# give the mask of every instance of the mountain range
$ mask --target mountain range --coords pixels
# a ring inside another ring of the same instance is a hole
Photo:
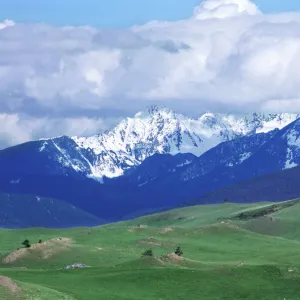
[[[125,119],[113,129],[96,136],[88,137],[60,137],[30,142],[5,149],[0,152],[0,188],[5,192],[21,194],[30,194],[59,199],[99,218],[109,221],[114,221],[159,210],[179,206],[189,200],[198,199],[216,190],[245,181],[295,167],[300,165],[300,114],[261,114],[255,113],[243,115],[205,113],[198,118],[190,118],[164,107],[150,106],[145,111],[137,113],[134,117]]]

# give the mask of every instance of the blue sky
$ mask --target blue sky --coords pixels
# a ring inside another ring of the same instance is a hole
[[[59,25],[90,25],[100,27],[124,27],[144,23],[151,20],[170,20],[183,19],[188,17],[192,14],[193,8],[201,1],[197,0],[0,0],[0,19],[11,19],[17,22],[41,22]],[[300,10],[300,0],[254,0],[263,12],[271,12]]]

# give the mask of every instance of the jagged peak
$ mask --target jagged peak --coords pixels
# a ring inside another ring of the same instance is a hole
[[[182,115],[175,112],[175,111],[171,109],[166,106],[162,105],[149,105],[143,110],[139,112],[134,115],[134,118],[147,118],[155,116],[159,114],[162,115],[166,115],[171,116]]]
[[[212,118],[215,118],[216,116],[217,115],[211,112],[207,112],[203,114],[199,117],[199,120],[204,120]]]

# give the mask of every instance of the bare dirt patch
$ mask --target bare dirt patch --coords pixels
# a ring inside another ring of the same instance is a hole
[[[37,257],[39,257],[42,259],[47,259],[49,258],[55,254],[60,252],[69,250],[68,246],[73,242],[70,238],[55,238],[38,244],[34,244],[29,248],[21,248],[11,253],[5,257],[2,261],[5,264],[13,263],[14,262],[24,257],[24,256],[29,255],[34,252],[38,253]]]
[[[198,261],[186,258],[184,256],[180,256],[176,254],[173,252],[170,253],[168,253],[160,257],[160,260],[165,263],[169,263],[178,264],[182,266],[185,266],[189,264],[190,263],[201,263]]]
[[[165,257],[175,261],[181,261],[185,259],[181,256],[176,255],[178,254],[173,253],[169,253],[165,255]]]
[[[0,286],[1,286],[7,289],[10,293],[15,294],[17,294],[20,290],[18,286],[8,277],[4,276],[0,276]]]
[[[170,227],[165,227],[165,228],[158,232],[158,234],[165,234],[169,232],[173,231],[173,228],[169,226]]]
[[[188,262],[187,261],[184,257],[176,255],[175,253],[168,253],[160,257],[160,260],[166,263],[173,263],[177,264],[184,265]]]

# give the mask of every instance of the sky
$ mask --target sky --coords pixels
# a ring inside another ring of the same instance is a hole
[[[5,0],[0,0],[0,20],[8,18],[18,22],[36,22],[49,23],[61,26],[70,25],[88,25],[108,28],[125,27],[140,24],[154,20],[167,20],[171,21],[188,18],[192,10],[201,1],[197,0],[99,0]],[[300,10],[300,0],[257,0],[253,2],[264,12],[276,12]]]
[[[114,127],[123,117],[132,116],[149,105],[161,104],[195,117],[207,111],[224,113],[277,112],[300,112],[300,1],[207,0],[203,1],[180,0],[112,0],[108,1],[90,0],[50,0],[0,0],[0,148],[36,139],[64,135],[93,135]]]

